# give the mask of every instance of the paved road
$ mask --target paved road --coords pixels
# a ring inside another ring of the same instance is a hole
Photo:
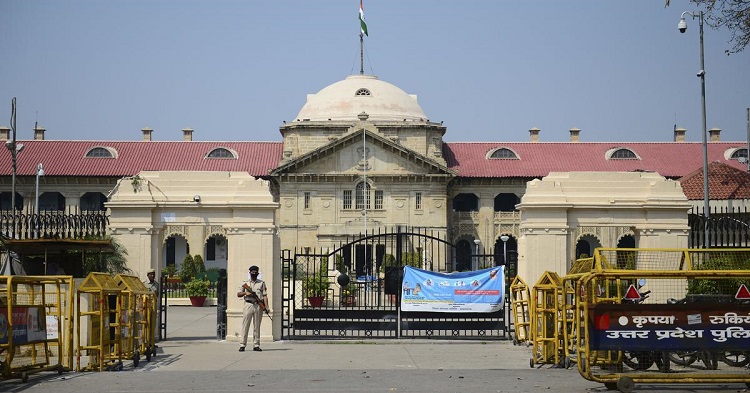
[[[533,369],[529,368],[530,348],[506,342],[483,342],[408,340],[325,342],[263,342],[263,352],[237,352],[238,343],[215,340],[215,308],[170,307],[168,341],[160,342],[157,356],[135,368],[128,361],[121,372],[43,373],[32,374],[26,384],[16,380],[0,381],[0,391],[15,392],[51,392],[68,393],[91,392],[391,392],[607,392],[604,385],[584,380],[575,369],[560,369],[544,365]],[[638,385],[636,391],[681,393],[686,392],[728,392],[747,391],[742,384],[725,385]]]

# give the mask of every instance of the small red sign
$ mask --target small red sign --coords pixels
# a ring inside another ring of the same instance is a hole
[[[750,299],[750,291],[745,284],[741,284],[736,294],[735,295],[735,299],[741,300],[745,300]]]
[[[608,314],[604,314],[596,318],[595,328],[598,330],[606,330],[610,328],[610,319]]]
[[[641,299],[641,295],[639,291],[637,290],[633,284],[631,284],[625,294],[624,299],[629,300],[633,300],[633,301]]]

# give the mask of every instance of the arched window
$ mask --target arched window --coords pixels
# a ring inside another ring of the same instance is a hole
[[[207,158],[216,158],[233,159],[237,158],[235,154],[233,152],[226,148],[217,148],[208,153]]]
[[[104,204],[107,200],[106,196],[99,192],[86,192],[80,199],[80,207],[82,211],[102,211],[106,210]]]
[[[459,212],[478,211],[478,198],[475,194],[471,193],[463,193],[455,196],[453,200],[453,210]]]
[[[86,153],[85,157],[90,158],[114,158],[114,154],[113,154],[112,150],[109,149],[104,147],[95,147],[91,149]]]
[[[355,96],[370,96],[371,94],[369,90],[365,88],[361,88],[356,91]]]
[[[361,182],[356,186],[355,207],[357,209],[370,209],[370,198],[371,200],[370,193],[371,189],[369,184],[365,182]]]
[[[632,151],[628,149],[624,148],[621,148],[616,150],[611,154],[610,159],[638,159],[637,155]]]
[[[741,149],[737,149],[731,156],[730,159],[738,160],[742,159],[741,161],[747,160],[748,156],[748,152],[747,148],[739,148]]]
[[[503,212],[501,211],[510,212],[516,210],[515,206],[520,202],[520,198],[516,194],[510,193],[502,193],[495,196],[494,201],[494,211],[497,212]]]
[[[0,210],[7,211],[11,210],[11,205],[13,200],[11,192],[2,192],[0,195]],[[23,197],[20,193],[16,192],[15,203],[15,210],[23,210],[24,201]]]
[[[39,197],[39,212],[48,211],[64,211],[66,203],[65,202],[65,197],[61,193],[57,192],[43,192]]]
[[[511,150],[507,148],[500,148],[496,150],[490,155],[491,160],[492,159],[518,159],[518,156]]]

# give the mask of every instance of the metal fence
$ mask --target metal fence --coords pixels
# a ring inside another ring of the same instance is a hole
[[[345,240],[332,250],[283,251],[281,260],[282,282],[282,334],[284,338],[350,338],[355,337],[378,338],[411,337],[450,338],[475,338],[489,339],[506,338],[507,331],[505,310],[494,313],[462,313],[404,312],[400,310],[400,294],[404,265],[439,272],[452,272],[456,265],[456,247],[444,239],[440,232],[416,228],[397,227],[389,230],[380,229]],[[480,269],[498,264],[493,255],[471,255],[472,262]]]
[[[750,247],[750,211],[745,207],[715,207],[709,210],[708,220],[702,207],[694,207],[688,217],[688,223],[690,227],[689,244],[689,248],[729,248]]]
[[[0,211],[0,235],[7,238],[16,239],[36,239],[40,238],[53,239],[66,239],[103,238],[106,234],[106,228],[109,223],[109,217],[105,211],[43,211],[38,214],[29,212],[13,211]]]

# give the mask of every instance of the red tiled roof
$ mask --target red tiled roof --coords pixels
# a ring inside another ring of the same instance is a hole
[[[459,177],[507,177],[540,178],[551,172],[592,171],[652,171],[669,178],[680,178],[703,166],[702,143],[682,142],[605,142],[590,143],[586,142],[573,143],[567,142],[527,142],[523,143],[503,142],[459,142],[444,144],[444,155],[449,168],[456,170]],[[708,154],[709,162],[718,161],[739,169],[747,167],[736,160],[724,159],[725,150],[732,148],[744,148],[747,144],[740,142],[713,142],[708,144]],[[604,155],[612,148],[627,148],[634,152],[640,159],[626,160],[607,160]],[[507,148],[515,152],[519,159],[485,159],[487,152],[502,147]]]
[[[750,199],[750,175],[747,171],[747,166],[742,170],[732,167],[720,162],[711,162],[708,167],[709,191],[709,199],[715,200],[738,199]],[[703,170],[702,167],[680,179],[683,191],[689,200],[702,200],[704,197]]]
[[[244,171],[254,176],[266,176],[270,170],[278,166],[282,152],[282,142],[269,142],[129,141],[79,141],[30,140],[17,142],[25,144],[24,150],[18,154],[18,176],[34,176],[37,163],[43,163],[46,176],[102,176],[113,177],[132,176],[144,170],[187,171]],[[552,172],[585,171],[654,171],[665,177],[677,179],[702,169],[702,144],[691,142],[578,142],[454,142],[444,144],[443,153],[449,168],[456,171],[459,177],[496,178],[541,178]],[[724,154],[728,149],[746,147],[744,142],[713,142],[708,144],[709,162],[717,161],[741,171],[747,166],[735,160],[726,160]],[[607,160],[604,155],[613,148],[629,148],[641,159],[625,160]],[[107,147],[117,150],[117,158],[84,158],[85,154],[93,147]],[[239,159],[205,159],[208,153],[219,146],[236,151]],[[517,154],[518,160],[485,158],[488,152],[501,147],[508,148]],[[0,176],[11,175],[11,158],[8,149],[0,149]],[[712,189],[721,185],[712,183]],[[744,188],[735,192],[745,192]]]
[[[277,166],[282,152],[282,142],[175,142],[145,141],[133,142],[91,141],[53,141],[32,140],[16,142],[24,144],[24,150],[17,155],[17,176],[35,176],[37,163],[43,163],[45,176],[84,176],[95,177],[99,176],[112,177],[132,176],[142,171],[152,170],[173,171],[242,171],[254,176],[267,176],[269,169]],[[93,147],[102,147],[111,148],[117,151],[117,158],[85,158],[86,153]],[[206,155],[219,146],[236,152],[239,159],[205,159]],[[9,149],[0,149],[0,175],[11,175],[11,155]]]

